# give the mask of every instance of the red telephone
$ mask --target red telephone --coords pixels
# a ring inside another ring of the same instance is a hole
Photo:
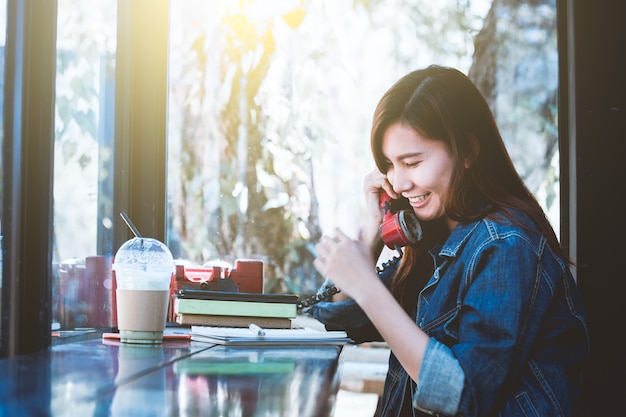
[[[383,241],[389,248],[398,250],[400,247],[417,243],[422,239],[422,228],[420,223],[412,209],[408,205],[406,199],[393,200],[385,191],[381,191],[379,198],[380,208],[382,212],[383,218],[380,228]],[[405,207],[397,207],[404,204]]]

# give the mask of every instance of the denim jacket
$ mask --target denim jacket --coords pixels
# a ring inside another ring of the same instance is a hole
[[[434,273],[419,295],[415,321],[430,337],[416,384],[408,375],[391,352],[381,405],[381,417],[412,415],[528,417],[532,416],[551,417],[572,416],[578,394],[582,364],[589,352],[589,337],[580,296],[567,264],[551,250],[545,237],[508,221],[485,219],[473,223],[457,225],[444,244],[430,251],[435,265]],[[352,299],[335,303],[321,302],[307,311],[329,328],[344,328],[357,342],[380,340],[380,336],[360,307]],[[387,285],[390,281],[398,264],[394,264],[378,275]]]

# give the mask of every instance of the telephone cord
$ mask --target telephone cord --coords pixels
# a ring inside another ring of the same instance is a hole
[[[329,281],[328,285],[324,285],[322,290],[313,295],[297,302],[297,309],[300,310],[321,302],[342,291]],[[377,273],[381,273],[393,266],[402,258],[403,254],[402,248],[396,244],[395,248],[398,253],[398,255],[383,263],[381,267],[376,267]]]
[[[336,294],[340,292],[340,291],[334,284],[330,284],[324,289],[313,295],[304,299],[299,301],[296,308],[301,309],[306,308],[325,300]]]

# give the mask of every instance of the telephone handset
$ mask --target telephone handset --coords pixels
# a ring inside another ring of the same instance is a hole
[[[398,255],[387,261],[380,267],[376,269],[381,272],[403,257],[402,247],[409,245],[413,245],[422,240],[422,227],[406,198],[397,199],[393,199],[382,189],[379,195],[379,204],[383,217],[380,227],[381,236],[385,245],[389,248],[397,251]]]
[[[392,199],[385,191],[381,191],[379,197],[379,204],[383,217],[380,227],[380,231],[383,241],[388,248],[397,250],[399,254],[383,264],[382,267],[377,267],[377,271],[380,273],[403,257],[402,247],[415,244],[422,239],[422,228],[420,223],[406,199]],[[299,309],[305,308],[329,298],[341,291],[329,281],[323,285],[322,290],[314,295],[298,302]]]
[[[422,228],[420,223],[415,214],[408,204],[408,200],[404,199],[392,200],[385,191],[381,191],[379,200],[383,218],[380,228],[383,241],[389,248],[399,250],[402,246],[417,244],[422,238]]]

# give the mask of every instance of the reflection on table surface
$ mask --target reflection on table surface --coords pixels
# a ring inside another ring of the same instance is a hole
[[[176,363],[174,369],[180,380],[178,387],[178,396],[181,416],[213,415],[218,416],[238,415],[249,416],[326,416],[331,414],[333,402],[337,388],[336,372],[339,349],[334,347],[283,348],[257,349],[228,348],[223,346],[217,346]]]
[[[338,385],[337,371],[340,348],[335,346],[319,347],[269,348],[226,347],[187,341],[166,341],[160,346],[147,346],[123,344],[118,341],[92,340],[55,346],[43,352],[0,360],[0,416],[31,416],[35,415],[68,416],[251,416],[331,416]]]

